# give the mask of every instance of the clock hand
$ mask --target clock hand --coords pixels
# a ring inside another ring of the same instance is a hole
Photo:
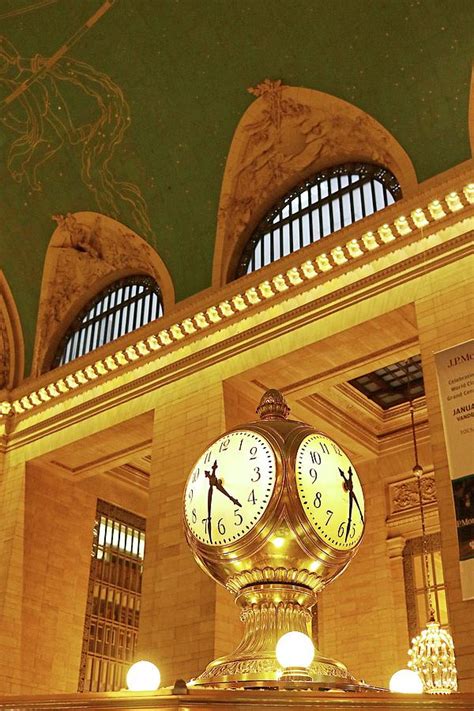
[[[350,468],[349,468],[348,472],[349,476],[347,478],[345,475],[344,471],[339,467],[338,466],[339,472],[340,474],[343,479],[343,487],[344,491],[349,492],[353,491],[352,490],[352,472]]]
[[[235,498],[230,495],[222,485],[221,480],[218,479],[216,484],[216,488],[222,493],[226,496],[236,505],[240,507],[241,507],[241,503]]]
[[[344,472],[340,467],[338,467],[339,471],[340,474],[346,484],[349,482],[350,478],[351,477],[347,477],[347,479]]]
[[[218,464],[217,466],[217,459],[212,466],[212,472],[213,482],[217,490],[218,490],[230,499],[237,506],[241,507],[240,502],[235,498],[229,494],[222,484],[222,480],[218,479],[215,474]]]
[[[352,469],[353,468],[349,467],[348,472],[350,481],[349,485],[349,489],[351,498],[352,499],[354,500],[359,511],[359,513],[361,517],[362,523],[364,523],[364,518],[359,504],[356,496],[353,490],[353,485],[352,480],[353,474]]]
[[[351,490],[352,499],[354,500],[359,511],[362,522],[363,524],[364,522],[364,518],[359,504],[356,496],[354,492],[352,491]]]
[[[212,501],[214,485],[213,476],[210,472],[206,471],[205,476],[209,479],[208,504],[208,530],[209,540],[211,544],[212,542],[211,516]]]
[[[352,488],[349,493],[349,505],[348,522],[345,536],[345,540],[347,543],[347,540],[350,528],[352,516],[353,499],[352,490]]]

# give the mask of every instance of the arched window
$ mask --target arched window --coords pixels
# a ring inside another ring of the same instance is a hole
[[[76,317],[59,345],[52,367],[63,365],[164,315],[161,293],[158,285],[152,277],[139,275],[118,280],[99,293]]]
[[[441,554],[441,544],[440,533],[426,535],[426,553],[425,551],[422,537],[407,540],[403,553],[403,561],[407,611],[408,631],[411,638],[419,632],[429,620],[429,614],[430,600],[435,612],[436,618],[443,627],[447,627],[449,621],[446,597],[446,586],[444,578]],[[426,555],[430,579],[430,587],[428,584],[425,559]]]
[[[291,191],[265,216],[245,247],[236,274],[236,278],[259,269],[276,260],[306,246],[390,205],[401,197],[401,189],[395,176],[385,168],[376,165],[356,163],[351,163],[330,168],[320,172]]]

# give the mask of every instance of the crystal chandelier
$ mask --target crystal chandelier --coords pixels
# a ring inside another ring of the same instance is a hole
[[[424,691],[431,694],[447,694],[457,691],[457,675],[455,663],[454,648],[452,637],[447,630],[441,628],[439,623],[436,619],[432,602],[428,547],[426,531],[421,482],[423,474],[423,469],[419,462],[416,434],[413,403],[411,394],[409,366],[410,360],[405,363],[407,382],[409,405],[415,462],[413,469],[413,473],[417,481],[420,508],[422,535],[422,554],[426,580],[429,614],[429,619],[425,629],[418,635],[412,639],[412,645],[408,652],[410,659],[407,666],[412,670],[417,672],[422,682]]]

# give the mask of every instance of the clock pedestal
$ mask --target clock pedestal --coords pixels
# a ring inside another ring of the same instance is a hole
[[[363,533],[363,494],[355,468],[338,444],[304,423],[288,419],[289,408],[280,392],[272,390],[266,392],[257,410],[261,420],[231,430],[211,444],[196,464],[188,479],[184,501],[186,537],[196,559],[205,571],[230,591],[240,609],[244,630],[242,641],[233,653],[212,662],[195,681],[196,685],[231,687],[287,687],[292,684],[308,687],[353,690],[357,684],[344,665],[317,653],[308,671],[311,681],[292,681],[293,674],[281,681],[282,670],[276,658],[275,648],[280,637],[291,631],[310,633],[311,609],[319,592],[346,568],[356,551]]]
[[[233,653],[213,661],[195,681],[196,685],[231,687],[259,687],[277,686],[282,670],[275,656],[276,644],[282,635],[291,631],[297,631],[311,635],[311,615],[310,608],[315,604],[315,595],[311,590],[295,585],[269,582],[250,586],[240,591],[234,598],[241,609],[241,618],[244,628],[243,637],[239,645]],[[312,679],[306,686],[321,688],[353,688],[356,684],[344,665],[337,661],[319,655],[316,649],[314,660],[308,671]]]

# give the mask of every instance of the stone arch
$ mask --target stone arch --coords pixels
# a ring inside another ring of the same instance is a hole
[[[154,277],[161,289],[165,313],[174,305],[174,287],[168,271],[164,263],[152,247],[134,232],[114,219],[95,212],[78,212],[64,216],[58,214],[52,218],[58,223],[48,246],[44,266],[31,375],[36,376],[49,369],[62,336],[73,319],[96,294],[113,282],[123,277],[135,274],[145,274]]]
[[[469,132],[471,152],[471,156],[474,157],[474,63],[471,72],[470,94],[469,98],[468,119]]]
[[[377,164],[389,169],[398,179],[404,196],[410,195],[418,185],[414,167],[408,155],[391,134],[371,116],[351,104],[336,97],[311,89],[286,86],[277,81],[267,81],[248,91],[257,97],[243,115],[233,137],[224,172],[218,212],[216,241],[213,266],[213,286],[220,286],[231,280],[241,252],[252,232],[269,209],[290,189],[318,171],[347,162],[364,162]]]
[[[24,371],[24,340],[18,310],[4,273],[0,269],[0,389],[12,389],[22,380]]]

